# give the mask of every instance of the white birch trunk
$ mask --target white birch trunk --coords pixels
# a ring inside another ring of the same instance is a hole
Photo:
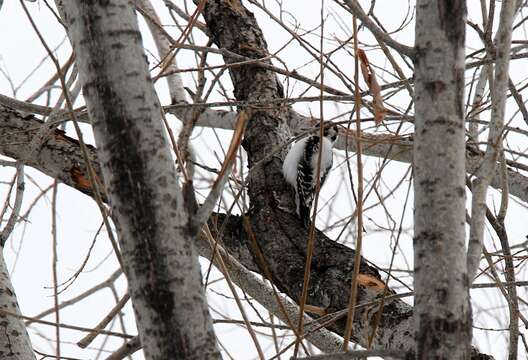
[[[442,0],[421,0],[417,2],[415,76],[416,80],[415,101],[414,186],[415,193],[414,256],[415,276],[414,280],[415,300],[414,316],[415,322],[416,357],[420,359],[469,359],[471,336],[471,325],[465,251],[465,154],[463,103],[464,79],[465,3],[461,0],[446,1]]]
[[[32,347],[26,328],[21,318],[15,315],[21,315],[14,289],[11,283],[9,273],[6,266],[3,254],[3,248],[0,248],[0,310],[5,311],[0,313],[0,359],[13,360],[17,360],[22,359],[27,360],[36,359]]]
[[[114,214],[141,341],[147,359],[220,359],[202,284],[198,259],[190,226],[161,119],[161,112],[148,71],[136,17],[131,4],[125,0],[111,0],[102,2],[64,1],[63,7],[70,38],[75,51],[86,102],[92,120],[107,192]]]

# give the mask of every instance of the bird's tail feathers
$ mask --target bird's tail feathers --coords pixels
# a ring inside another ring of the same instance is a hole
[[[299,207],[299,216],[305,228],[308,229],[310,225],[310,207],[306,206],[306,205],[301,203]]]

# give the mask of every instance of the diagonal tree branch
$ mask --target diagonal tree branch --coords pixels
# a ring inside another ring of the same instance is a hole
[[[413,58],[415,54],[414,52],[414,48],[402,44],[398,42],[392,38],[384,31],[375,24],[363,10],[361,6],[358,1],[354,0],[344,0],[344,1],[352,13],[369,29],[378,41],[383,43],[399,52],[399,53],[407,56]]]
[[[39,170],[47,175],[88,195],[93,196],[92,189],[85,172],[86,168],[78,141],[65,135],[64,131],[54,130],[48,137],[46,142],[42,146],[36,156],[26,159],[24,164]],[[16,159],[24,159],[25,150],[33,137],[43,125],[42,121],[31,115],[23,115],[19,112],[0,104],[0,154]],[[101,180],[101,171],[95,147],[88,145],[88,153],[97,175]]]

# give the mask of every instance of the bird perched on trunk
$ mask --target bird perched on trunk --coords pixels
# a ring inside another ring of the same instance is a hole
[[[322,145],[321,159],[319,169],[320,188],[322,187],[332,166],[333,160],[333,153],[332,149],[338,134],[338,130],[336,125],[325,125],[323,137],[321,142],[319,130],[313,135],[303,138],[295,143],[288,153],[283,163],[283,173],[287,182],[294,187],[296,195],[297,212],[305,228],[308,228],[310,221],[310,212],[315,193],[317,180],[316,176],[320,145]]]

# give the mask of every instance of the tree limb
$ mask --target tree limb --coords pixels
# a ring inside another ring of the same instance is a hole
[[[408,56],[409,58],[413,58],[415,54],[415,48],[404,45],[396,41],[391,37],[384,31],[377,26],[362,9],[360,4],[355,0],[344,0],[344,1],[351,11],[371,32],[378,41],[383,43],[399,52],[401,54]]]

